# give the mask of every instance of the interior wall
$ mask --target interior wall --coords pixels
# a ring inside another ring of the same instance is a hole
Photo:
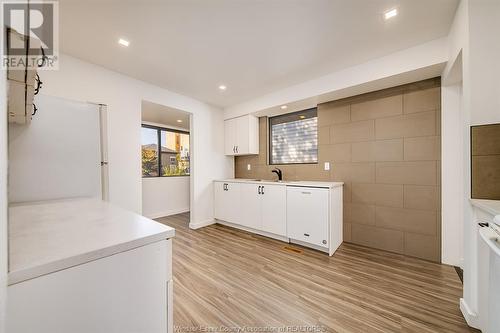
[[[437,78],[318,105],[318,164],[277,166],[283,170],[284,180],[327,180],[344,182],[344,240],[350,242],[440,262],[440,182],[440,103],[440,79]],[[267,165],[267,137],[266,118],[260,118],[260,155],[235,157],[235,177],[273,179],[271,171],[274,166]],[[331,162],[331,171],[324,171],[324,162]],[[246,170],[249,163],[252,170]]]
[[[449,265],[459,266],[463,268],[463,257],[464,253],[463,236],[463,227],[464,215],[463,211],[465,192],[463,179],[465,171],[464,167],[463,130],[462,81],[444,84],[441,89],[442,93],[442,166],[441,174],[442,184],[442,242],[441,246],[442,252],[442,262]]]
[[[481,314],[478,309],[478,235],[476,222],[474,219],[470,202],[471,190],[470,126],[496,123],[500,123],[500,87],[497,82],[500,75],[500,67],[497,62],[500,57],[500,46],[495,33],[500,30],[500,2],[493,0],[461,0],[448,38],[449,52],[449,59],[455,59],[457,53],[462,52],[462,65],[463,81],[462,85],[463,135],[462,145],[464,174],[461,179],[464,187],[463,204],[464,266],[464,280],[463,297],[461,301],[461,309],[469,325],[479,327]],[[443,73],[445,80],[452,65],[451,61]]]
[[[191,223],[195,225],[213,221],[213,179],[231,177],[233,170],[231,158],[224,156],[223,147],[223,113],[218,109],[193,99],[126,76],[63,54],[59,58],[60,66],[58,71],[45,71],[40,74],[43,83],[43,93],[79,101],[88,101],[108,105],[108,144],[109,166],[109,194],[111,202],[130,210],[141,213],[142,205],[141,156],[140,152],[141,138],[141,101],[145,100],[182,110],[189,110],[193,115],[193,127],[191,132],[197,134],[191,136],[192,150],[192,167],[193,175],[191,197],[192,202]]]
[[[143,178],[142,181],[142,214],[149,218],[156,218],[187,212],[190,210],[189,201],[190,197],[189,192],[190,185],[189,176],[180,176],[176,177],[157,177]]]

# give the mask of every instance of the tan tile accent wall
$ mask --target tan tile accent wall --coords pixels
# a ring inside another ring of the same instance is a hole
[[[328,180],[345,182],[344,191],[344,237],[345,241],[436,261],[440,260],[440,130],[440,79],[437,78],[318,105],[318,164],[298,165],[279,165],[285,180]],[[236,177],[247,178],[274,179],[275,175],[270,172],[275,166],[267,164],[267,118],[261,117],[260,121],[260,154],[256,156],[243,156],[235,158]],[[331,171],[323,171],[324,162],[331,162]],[[252,170],[246,170],[249,163]]]
[[[500,200],[500,124],[492,124],[472,127],[472,144],[472,198],[485,199]]]

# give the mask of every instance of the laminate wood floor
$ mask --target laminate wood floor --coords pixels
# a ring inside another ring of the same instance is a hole
[[[174,309],[174,323],[176,332],[223,331],[232,331],[246,327],[246,331],[277,331],[281,329],[336,332],[477,332],[467,326],[459,310],[459,299],[462,293],[462,285],[453,267],[438,264],[370,248],[344,243],[332,257],[320,252],[270,239],[221,225],[212,225],[195,231],[188,228],[189,214],[181,214],[157,220],[177,229],[173,243]]]

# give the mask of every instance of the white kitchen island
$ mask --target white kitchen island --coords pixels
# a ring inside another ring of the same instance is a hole
[[[316,249],[332,255],[343,241],[343,212],[342,205],[343,182],[302,181],[272,181],[234,178],[214,181],[214,190],[215,204],[214,215],[218,223],[241,229],[287,242],[294,243]]]
[[[9,207],[9,260],[7,316],[7,331],[12,333],[23,332],[172,332],[172,286],[171,252],[174,229],[97,199],[81,198],[16,205]]]

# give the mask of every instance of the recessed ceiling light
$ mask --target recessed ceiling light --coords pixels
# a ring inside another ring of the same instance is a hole
[[[183,121],[180,119],[177,120],[178,123],[182,123]]]
[[[287,105],[283,105],[282,104],[281,109],[285,110],[283,109],[287,109]]]
[[[219,90],[224,91],[228,88],[224,85],[219,85],[218,89],[219,87]]]
[[[127,47],[129,46],[130,42],[127,40],[120,38],[118,42],[121,45]]]
[[[387,20],[394,17],[398,15],[398,11],[397,8],[396,8],[389,10],[384,13],[384,17],[386,21]]]

